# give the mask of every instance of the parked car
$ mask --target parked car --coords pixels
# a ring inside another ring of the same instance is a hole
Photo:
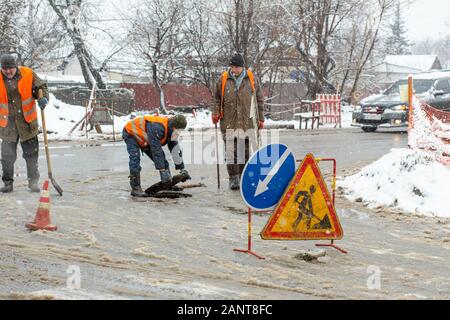
[[[364,132],[373,132],[380,128],[406,129],[408,126],[408,103],[401,99],[401,92],[407,86],[408,80],[404,79],[396,82],[381,94],[369,96],[361,101],[359,105],[355,107],[352,117],[352,126],[361,127]],[[413,75],[414,80],[413,85],[415,94],[421,99],[433,107],[444,110],[450,111],[450,71],[443,71],[439,72],[432,72]]]

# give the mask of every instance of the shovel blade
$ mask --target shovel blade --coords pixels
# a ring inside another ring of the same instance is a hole
[[[53,186],[60,196],[64,195],[63,194],[63,190],[62,189],[52,177],[51,179],[50,179]]]

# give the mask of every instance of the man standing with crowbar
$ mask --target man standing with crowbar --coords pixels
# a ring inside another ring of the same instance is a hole
[[[259,132],[264,126],[263,104],[264,105],[262,92],[253,72],[249,69],[245,69],[245,65],[243,57],[237,53],[230,59],[230,69],[223,73],[219,81],[216,86],[215,103],[215,107],[212,116],[212,120],[215,125],[220,121],[220,126],[225,143],[227,159],[227,169],[229,177],[229,188],[232,190],[239,190],[240,178],[245,165],[249,158],[250,152],[250,141],[253,142],[253,151],[256,151],[260,142]],[[245,157],[241,156],[245,153]]]

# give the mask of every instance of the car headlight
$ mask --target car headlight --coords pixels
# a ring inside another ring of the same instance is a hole
[[[354,112],[357,112],[358,113],[362,111],[362,107],[359,105],[358,105],[354,107]]]
[[[395,106],[391,108],[394,111],[405,111],[409,108],[407,106],[403,105],[397,105],[399,106]]]
[[[398,106],[389,107],[391,108],[386,108],[384,112],[386,113],[395,112],[403,112],[409,109],[408,108],[406,105],[396,105]]]

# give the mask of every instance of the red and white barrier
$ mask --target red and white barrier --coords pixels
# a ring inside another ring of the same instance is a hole
[[[341,121],[341,96],[337,94],[316,94],[316,100],[320,105],[320,115],[321,123],[325,124],[328,123],[334,123],[336,128],[339,124],[339,128],[343,127],[342,126]]]
[[[410,147],[427,151],[433,154],[439,162],[450,166],[450,112],[439,110],[418,99],[417,97],[413,96],[412,107],[412,118],[408,140]]]

